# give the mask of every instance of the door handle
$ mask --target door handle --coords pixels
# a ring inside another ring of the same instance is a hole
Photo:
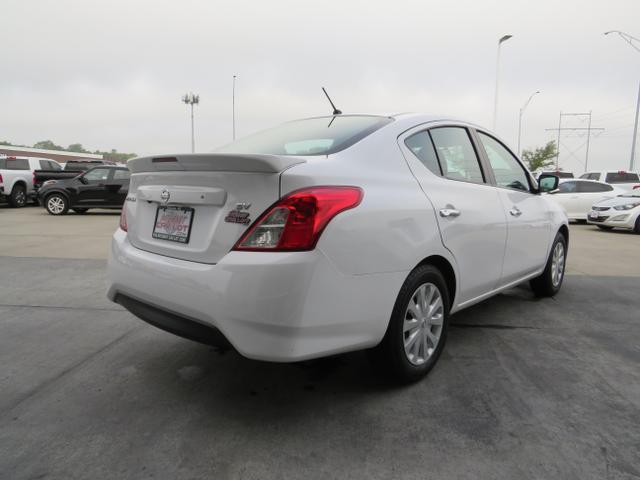
[[[517,217],[518,217],[523,213],[518,208],[514,206],[509,212],[512,216]]]
[[[440,216],[445,218],[448,217],[457,217],[461,214],[460,210],[458,210],[454,208],[443,208],[445,209],[440,209],[439,212]]]

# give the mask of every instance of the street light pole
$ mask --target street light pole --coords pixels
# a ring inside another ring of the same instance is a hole
[[[502,43],[512,38],[512,35],[505,35],[498,40],[497,56],[496,63],[496,74],[495,83],[494,102],[493,125],[493,130],[496,130],[497,119],[498,101],[499,82],[500,64],[500,55],[501,47]]]
[[[635,152],[637,141],[638,127],[640,112],[640,83],[639,87],[637,99],[633,134],[632,137],[632,145],[631,150],[629,170],[634,171],[635,156]],[[604,35],[615,33],[637,51],[640,52],[640,39],[621,31],[615,30],[604,32]]]
[[[182,98],[182,102],[190,106],[191,110],[191,147],[192,153],[195,153],[195,149],[194,126],[194,105],[199,104],[199,96],[192,93],[186,93]]]
[[[537,92],[532,93],[528,99],[522,107],[519,112],[518,136],[517,148],[518,150],[518,156],[521,156],[521,137],[522,123],[522,119],[524,112],[534,96],[540,93],[540,91],[535,91]]]

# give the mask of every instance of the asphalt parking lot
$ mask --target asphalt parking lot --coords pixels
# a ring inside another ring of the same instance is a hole
[[[514,479],[640,479],[640,236],[623,232],[604,232],[586,225],[572,225],[567,276],[561,293],[553,299],[536,300],[527,287],[518,287],[454,316],[448,344],[440,362],[425,380],[409,387],[393,387],[376,378],[361,352],[287,366],[251,361],[232,353],[184,340],[148,326],[105,298],[105,261],[110,236],[118,222],[118,213],[100,211],[54,218],[38,207],[14,210],[0,205],[0,479],[194,478],[233,479],[362,478],[372,479],[479,478]]]

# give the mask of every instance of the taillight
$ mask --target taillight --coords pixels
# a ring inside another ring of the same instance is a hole
[[[33,185],[36,185],[36,177],[35,170],[32,175],[32,181]]]
[[[1,174],[0,175],[0,183],[3,183],[3,178]]]
[[[126,214],[126,205],[123,205],[121,212],[119,225],[122,230],[126,232],[128,231],[127,221]]]
[[[233,250],[252,251],[299,251],[310,250],[314,248],[323,230],[333,217],[346,210],[356,207],[362,200],[363,192],[359,187],[347,186],[318,186],[297,190],[287,195],[277,202],[260,216],[234,246]]]

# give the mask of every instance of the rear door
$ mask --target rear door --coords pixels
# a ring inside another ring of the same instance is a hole
[[[546,200],[534,192],[529,174],[513,154],[499,140],[484,132],[476,131],[485,161],[491,168],[504,210],[507,221],[508,233],[501,284],[506,285],[522,278],[538,270],[545,264],[550,240],[551,216]]]
[[[500,281],[506,240],[505,214],[497,189],[489,184],[481,166],[468,129],[460,126],[440,126],[438,127],[413,129],[398,139],[411,169],[434,208],[425,208],[425,215],[436,215],[443,243],[455,258],[458,268],[460,285],[458,294],[461,304],[492,291]]]
[[[128,165],[132,175],[125,208],[127,217],[129,241],[137,248],[169,257],[209,264],[216,263],[230,251],[236,242],[254,220],[279,198],[280,173],[291,166],[306,161],[297,157],[253,154],[192,154],[173,157],[148,157],[131,160]]]
[[[123,204],[128,193],[130,180],[130,172],[126,169],[122,168],[113,169],[113,173],[107,184],[107,197],[105,202],[107,205],[118,206]]]

